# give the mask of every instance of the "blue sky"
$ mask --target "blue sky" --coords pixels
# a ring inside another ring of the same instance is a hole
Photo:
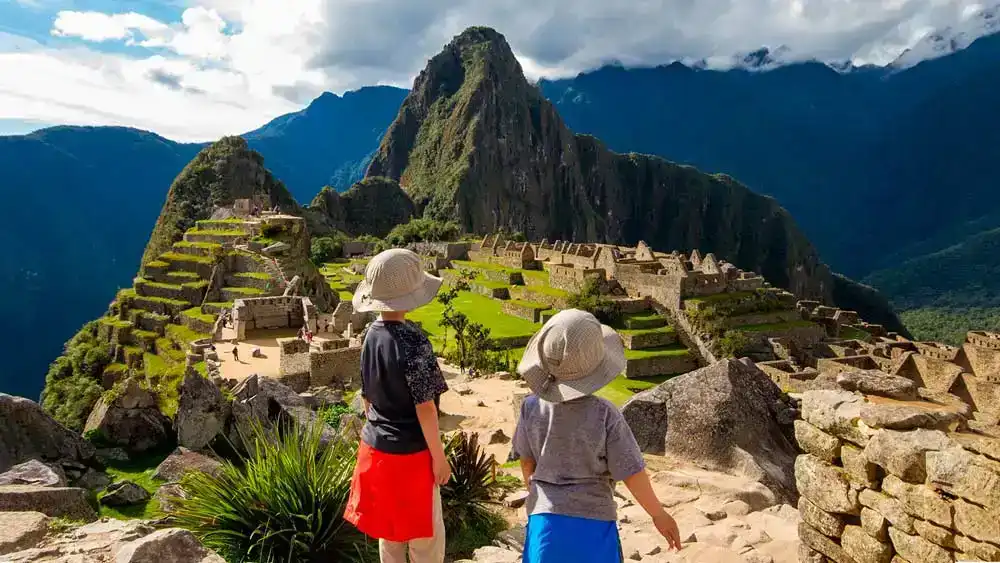
[[[711,64],[726,67],[736,55],[767,46],[788,45],[790,58],[888,63],[930,31],[956,25],[983,8],[980,0],[621,0],[282,0],[0,0],[0,134],[15,134],[49,124],[118,125],[147,129],[176,140],[203,141],[251,130],[281,114],[299,109],[324,91],[340,92],[374,84],[409,85],[428,59],[455,35],[470,25],[490,25],[506,35],[529,78],[569,76],[614,60],[629,65],[655,65],[677,60],[707,59]]]

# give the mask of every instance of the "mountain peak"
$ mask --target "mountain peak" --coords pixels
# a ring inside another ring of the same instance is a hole
[[[928,33],[910,48],[906,49],[889,66],[894,69],[899,70],[914,66],[924,61],[949,55],[966,48],[979,38],[1000,32],[1000,4],[979,10],[958,24]]]

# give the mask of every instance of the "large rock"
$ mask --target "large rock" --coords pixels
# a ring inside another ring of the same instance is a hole
[[[57,422],[45,413],[38,404],[27,399],[0,393],[0,472],[6,471],[15,465],[34,459],[46,462],[55,462],[63,460],[73,460],[89,464],[95,455],[94,447],[80,436]]]
[[[803,419],[822,431],[857,444],[863,446],[868,442],[868,436],[864,435],[855,423],[860,419],[861,409],[866,400],[861,396],[847,391],[831,390],[814,390],[803,393],[801,400],[801,410]]]
[[[794,464],[794,471],[799,492],[819,508],[826,512],[848,514],[859,514],[860,506],[856,490],[852,487],[847,475],[843,469],[831,465],[812,455],[799,455]]]
[[[223,433],[230,411],[228,403],[217,386],[194,370],[188,370],[180,389],[179,403],[175,423],[178,445],[199,451],[209,445],[215,437]]]
[[[80,488],[48,487],[29,485],[7,485],[0,487],[0,512],[39,512],[51,517],[63,517],[76,520],[92,521],[98,516],[88,500],[87,492]]]
[[[100,499],[100,503],[106,506],[129,506],[143,503],[148,501],[152,497],[147,490],[132,481],[126,480],[114,483],[108,486],[105,496]]]
[[[0,556],[34,546],[44,537],[48,529],[49,517],[39,512],[0,512]]]
[[[106,394],[96,404],[85,425],[85,434],[90,434],[104,443],[122,447],[133,452],[142,452],[157,448],[173,441],[174,437],[170,421],[159,409],[155,395],[151,392],[141,388],[136,380],[128,380],[118,392],[113,394],[109,402]]]
[[[917,399],[917,386],[913,381],[904,377],[891,375],[878,370],[860,370],[837,374],[837,384],[842,388],[849,391],[856,391],[870,395],[876,395],[898,399],[907,400]]]
[[[248,451],[247,441],[252,434],[253,427],[258,424],[265,430],[271,430],[282,424],[293,423],[306,427],[318,425],[321,430],[323,443],[332,443],[338,440],[337,432],[324,423],[309,406],[308,402],[289,387],[271,378],[263,377],[253,374],[233,388],[232,414],[228,434],[230,442],[243,451]]]
[[[119,550],[115,558],[115,563],[225,563],[222,558],[204,547],[191,532],[175,528],[160,530],[125,545]]]
[[[908,430],[918,428],[932,428],[946,429],[949,425],[958,423],[965,418],[955,412],[939,410],[929,403],[925,409],[915,404],[905,404],[895,405],[866,403],[861,409],[861,421],[872,428],[883,428],[897,430]]]
[[[179,482],[184,474],[191,471],[196,471],[213,475],[217,475],[222,468],[222,464],[212,457],[180,447],[176,450],[157,467],[153,475],[154,478],[169,482]]]
[[[926,452],[944,449],[953,444],[944,433],[934,430],[918,429],[906,432],[881,429],[877,431],[865,447],[864,452],[868,461],[881,467],[890,473],[906,481],[917,483],[923,483],[926,477]]]
[[[797,499],[793,469],[797,448],[794,441],[792,425],[779,423],[779,413],[787,410],[788,406],[780,390],[767,375],[753,365],[736,360],[727,359],[705,368],[677,377],[654,388],[635,395],[623,408],[623,413],[643,451],[679,457],[713,469],[740,473],[760,481],[786,499]]]
[[[40,486],[63,487],[67,485],[66,477],[61,468],[55,468],[47,465],[37,460],[31,460],[15,466],[6,472],[0,475],[0,485],[35,485]]]

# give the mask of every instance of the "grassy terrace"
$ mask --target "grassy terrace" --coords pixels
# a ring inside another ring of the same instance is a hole
[[[505,314],[502,309],[503,301],[497,300],[478,294],[462,290],[454,302],[455,308],[469,317],[472,321],[480,323],[490,330],[492,338],[519,336],[531,336],[542,326],[527,320]],[[436,300],[408,314],[409,319],[419,323],[434,343],[437,350],[443,343],[442,339],[444,332],[439,322],[444,307]]]
[[[183,283],[186,281],[193,281],[201,279],[199,275],[193,272],[179,271],[169,272],[166,275],[167,277],[172,279],[177,280],[177,283]]]
[[[534,285],[525,287],[522,291],[539,293],[559,298],[567,298],[570,294],[569,292],[546,285]]]
[[[209,257],[172,252],[168,252],[161,255],[162,258],[171,262],[193,262],[205,264],[212,264],[216,261],[213,258]]]
[[[222,290],[229,292],[246,296],[257,296],[264,295],[265,291],[257,288],[249,287],[226,287]]]
[[[210,324],[214,323],[216,319],[216,315],[202,313],[200,307],[193,307],[182,312],[181,311],[181,315],[197,319]]]
[[[733,329],[745,332],[766,332],[790,330],[797,328],[815,327],[819,325],[810,321],[802,320],[788,322],[738,326]]]
[[[550,309],[550,306],[544,303],[541,303],[517,299],[509,300],[510,303],[518,305],[523,307],[540,310],[546,310]]]
[[[628,379],[620,375],[606,386],[598,391],[595,395],[605,398],[620,407],[630,398],[636,393],[652,388],[665,381],[670,379],[675,376],[657,376],[639,379]]]
[[[171,306],[179,307],[184,306],[188,306],[191,304],[185,301],[166,298],[150,296],[134,296],[134,299],[141,301],[161,303]]]
[[[210,338],[210,334],[197,332],[183,325],[168,324],[165,330],[167,336],[175,345],[185,347],[192,341],[206,338]],[[184,353],[182,350],[180,353],[182,362],[184,357]]]
[[[452,263],[456,268],[461,268],[496,271],[503,272],[517,272],[518,270],[493,263],[484,262],[468,261],[453,260]]]
[[[107,325],[116,328],[123,328],[132,327],[132,322],[125,320],[121,320],[115,317],[110,317],[104,316],[99,319],[99,324]]]
[[[676,345],[674,346],[669,346],[637,350],[625,349],[625,355],[627,359],[643,359],[655,357],[667,357],[684,356],[690,354],[689,350],[682,346]]]
[[[510,285],[502,282],[492,281],[478,278],[471,282],[479,286],[484,287],[491,289],[496,289],[509,288]]]
[[[271,277],[270,275],[264,272],[245,272],[233,274],[233,277],[241,278],[245,278],[265,280],[269,280]]]
[[[179,290],[183,288],[193,288],[200,289],[206,287],[208,284],[208,280],[198,279],[195,273],[195,279],[185,278],[191,280],[175,284],[159,282],[156,282],[141,278],[135,279],[136,283],[142,283],[147,286],[152,287],[171,290]]]
[[[871,335],[866,331],[854,327],[846,326],[840,327],[839,337],[843,339],[853,339],[865,341],[871,340]]]
[[[734,300],[744,299],[755,295],[751,292],[747,292],[734,292],[722,293],[706,296],[689,298],[685,299],[685,303],[689,303],[697,305],[709,305]]]
[[[640,335],[656,333],[674,333],[675,329],[670,325],[660,327],[647,329],[629,329],[615,328],[619,333],[633,335]]]
[[[212,249],[221,249],[222,245],[218,243],[206,242],[197,242],[179,241],[172,246],[179,248],[189,248]]]
[[[148,263],[147,262],[147,266],[157,268],[164,268],[169,267],[170,263],[160,260],[155,260]]]
[[[210,229],[203,230],[199,229],[191,229],[186,232],[187,234],[221,236],[232,236],[239,237],[248,235],[244,230],[232,230]]]

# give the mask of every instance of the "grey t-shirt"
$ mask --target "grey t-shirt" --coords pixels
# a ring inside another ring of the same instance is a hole
[[[645,469],[644,459],[632,432],[618,409],[611,402],[598,397],[588,396],[563,403],[549,403],[532,394],[522,404],[520,418],[513,440],[513,448],[521,458],[530,458],[536,462],[536,469],[532,477],[526,504],[529,515],[546,513],[608,521],[616,521],[616,504],[613,497],[613,482],[623,480]]]

